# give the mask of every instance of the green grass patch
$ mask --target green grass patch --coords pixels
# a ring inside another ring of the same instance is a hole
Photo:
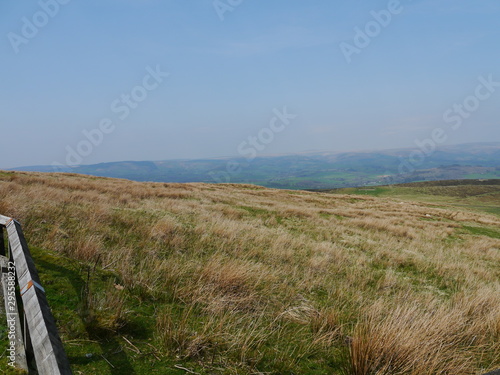
[[[113,375],[124,374],[137,375],[156,374],[179,375],[186,372],[173,366],[178,363],[187,368],[199,370],[195,364],[184,361],[173,362],[161,354],[154,337],[156,305],[149,303],[140,302],[134,295],[125,289],[121,290],[119,277],[112,272],[96,269],[91,265],[81,263],[49,251],[34,248],[30,249],[34,259],[62,340],[74,374],[108,374]],[[1,349],[0,368],[5,369],[2,374],[19,374],[5,366],[6,332],[5,318],[0,323],[0,341]],[[120,317],[116,317],[117,309],[123,313]]]
[[[391,189],[388,187],[366,187],[362,188],[356,188],[354,194],[360,195],[377,196],[385,195]]]
[[[253,216],[266,216],[270,214],[269,210],[254,207],[244,206],[238,206],[236,207],[244,210],[251,214]]]
[[[480,227],[467,226],[463,226],[463,230],[464,229],[468,232],[475,235],[479,235],[486,236],[492,238],[500,239],[500,231],[488,228]]]

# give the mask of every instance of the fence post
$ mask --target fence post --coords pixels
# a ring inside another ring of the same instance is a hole
[[[28,371],[27,361],[23,338],[23,333],[21,327],[21,321],[22,317],[19,315],[19,311],[17,303],[15,288],[15,270],[10,263],[9,259],[4,256],[0,256],[0,265],[2,269],[0,281],[1,287],[0,293],[3,293],[3,297],[5,309],[5,313],[7,322],[8,342],[8,363],[15,363],[16,367],[23,370]]]
[[[17,221],[10,219],[6,225],[11,253],[11,255],[16,265],[17,277],[27,323],[28,332],[31,338],[37,368],[40,375],[72,375],[68,360],[58,333],[56,325],[49,306],[34,263],[28,248],[21,226]]]

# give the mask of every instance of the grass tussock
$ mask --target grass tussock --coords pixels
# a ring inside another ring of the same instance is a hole
[[[449,309],[431,305],[424,308],[415,304],[406,304],[393,307],[392,311],[387,311],[387,306],[372,306],[363,319],[356,325],[349,349],[349,360],[347,370],[347,374],[364,375],[375,374],[379,375],[456,374],[472,375],[477,373],[474,357],[483,349],[478,341],[476,329],[460,308]]]

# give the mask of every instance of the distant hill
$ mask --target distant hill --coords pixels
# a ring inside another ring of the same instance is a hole
[[[128,161],[79,166],[63,169],[62,171],[106,177],[122,178],[139,181],[166,182],[220,182],[249,183],[268,187],[294,189],[324,189],[370,185],[379,185],[411,182],[415,181],[490,178],[500,178],[500,143],[473,143],[467,144],[441,147],[428,155],[417,149],[398,149],[378,151],[348,152],[339,153],[331,152],[313,152],[289,155],[270,156],[258,157],[251,161],[241,158],[153,161]],[[51,166],[34,166],[15,169],[21,171],[54,172]]]

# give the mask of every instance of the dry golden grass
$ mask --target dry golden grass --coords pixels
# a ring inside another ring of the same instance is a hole
[[[387,375],[410,374],[420,375],[435,374],[475,374],[473,356],[476,349],[475,338],[472,333],[464,330],[468,323],[464,316],[457,310],[433,308],[428,311],[423,310],[421,306],[405,304],[395,306],[388,314],[386,306],[376,307],[372,306],[367,315],[356,327],[350,348],[350,362],[348,368],[350,374],[362,375],[367,374]]]
[[[272,373],[307,373],[308,363],[336,372],[342,368],[352,375],[412,374],[479,374],[500,365],[500,240],[463,231],[463,225],[499,230],[500,220],[495,216],[423,204],[368,197],[274,190],[248,185],[167,184],[145,183],[70,175],[23,173],[0,173],[0,213],[21,220],[31,245],[54,250],[89,264],[96,263],[119,274],[125,287],[143,299],[170,303],[177,307],[157,311],[157,336],[167,353],[235,369],[233,373],[245,373],[265,369]],[[119,303],[115,294],[92,299],[93,305]],[[122,318],[110,316],[110,326]]]

